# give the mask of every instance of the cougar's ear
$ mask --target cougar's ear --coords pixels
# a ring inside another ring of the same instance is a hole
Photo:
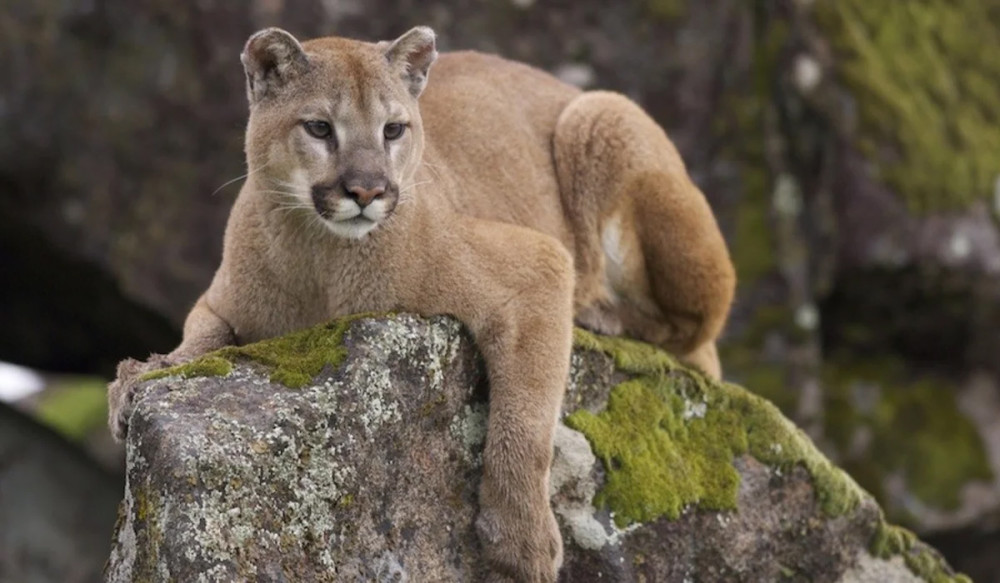
[[[407,32],[391,43],[385,51],[386,58],[389,63],[399,74],[414,97],[418,97],[426,86],[429,69],[437,57],[435,42],[436,35],[431,28],[424,26],[418,26]]]
[[[267,28],[252,35],[248,40],[241,55],[247,79],[247,94],[251,104],[273,94],[295,76],[305,71],[308,65],[308,59],[300,43],[290,33],[278,28]]]

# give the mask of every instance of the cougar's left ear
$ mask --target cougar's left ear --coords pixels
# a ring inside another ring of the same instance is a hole
[[[431,28],[424,26],[418,26],[407,32],[391,43],[385,51],[386,57],[391,67],[396,69],[414,97],[418,97],[426,86],[429,69],[437,57],[437,53],[435,45],[435,33]]]
[[[293,35],[279,28],[269,28],[257,32],[249,38],[241,55],[247,78],[247,92],[250,103],[254,103],[278,90],[294,77],[307,69],[309,61],[301,45]]]

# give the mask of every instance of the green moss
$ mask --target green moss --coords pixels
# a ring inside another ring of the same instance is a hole
[[[905,477],[911,492],[926,505],[945,510],[957,507],[962,486],[974,480],[991,480],[992,474],[984,445],[975,427],[958,409],[955,402],[957,387],[941,379],[929,376],[914,378],[899,359],[869,356],[879,343],[850,344],[852,355],[864,349],[864,358],[838,354],[827,357],[820,372],[823,386],[823,446],[858,483],[882,504],[887,502],[883,484],[888,475],[898,472]],[[806,332],[795,324],[792,312],[786,308],[769,307],[757,310],[742,334],[719,348],[727,375],[774,403],[787,415],[794,416],[798,411],[800,394],[789,387],[786,381],[787,369],[782,361],[767,361],[764,348],[771,334],[794,340]],[[931,332],[932,327],[921,313],[898,325],[912,336]],[[892,520],[911,525],[911,517],[898,508],[889,506]],[[856,443],[861,431],[870,436],[868,447],[858,453]],[[847,309],[836,325],[855,325]],[[870,325],[851,334],[858,337],[871,329]],[[890,339],[889,333],[879,327],[877,334]],[[942,342],[942,347],[960,341]]]
[[[765,21],[760,17],[755,25],[759,42],[755,43],[750,83],[751,91],[747,92],[745,85],[723,97],[724,104],[712,130],[726,155],[739,163],[743,186],[742,195],[735,208],[733,218],[733,239],[730,246],[732,258],[742,289],[750,287],[761,278],[776,270],[777,264],[775,253],[777,244],[773,233],[771,211],[771,197],[774,187],[774,178],[770,171],[765,149],[766,124],[772,113],[773,94],[780,54],[790,35],[788,24],[781,20]]]
[[[348,352],[343,345],[343,336],[355,320],[373,317],[373,314],[357,314],[282,336],[242,346],[229,346],[203,356],[188,363],[147,374],[142,378],[146,380],[171,376],[181,376],[185,378],[200,376],[221,376],[231,373],[234,362],[249,361],[262,365],[269,372],[271,381],[293,388],[298,388],[307,384],[327,366],[338,368]]]
[[[957,508],[960,502],[958,495],[962,486],[974,480],[991,480],[993,476],[981,438],[972,423],[959,411],[955,402],[956,388],[945,382],[929,377],[908,379],[901,363],[888,358],[859,360],[832,358],[824,367],[826,434],[842,452],[849,452],[855,433],[864,428],[871,432],[871,447],[856,459],[845,455],[844,467],[883,503],[882,483],[887,474],[899,472],[903,475],[911,492],[924,503],[945,510]],[[869,405],[859,407],[858,402],[870,401]]]
[[[970,578],[962,574],[955,574],[940,555],[928,546],[920,542],[913,533],[903,528],[886,524],[883,520],[879,525],[869,544],[869,550],[873,556],[886,560],[896,556],[901,556],[909,570],[922,579],[930,583],[973,583]]]
[[[644,6],[646,13],[654,19],[665,21],[673,21],[683,16],[686,12],[686,8],[684,0],[646,0]]]
[[[819,507],[828,518],[853,513],[865,495],[856,483],[817,450],[810,439],[768,401],[732,384],[712,382],[696,372],[679,367],[671,357],[648,345],[622,338],[607,338],[576,330],[575,347],[608,353],[621,370],[636,376],[612,388],[605,411],[595,415],[583,409],[567,417],[566,424],[584,434],[607,471],[604,485],[593,503],[610,508],[619,527],[664,517],[675,520],[685,509],[719,510],[736,509],[740,477],[733,464],[734,458],[747,454],[783,472],[802,465],[811,476]],[[911,572],[931,583],[972,583],[966,576],[953,573],[941,557],[907,530],[880,521],[868,548],[873,555],[885,560],[899,554]],[[908,436],[913,436],[914,430],[899,429]]]
[[[726,375],[777,405],[787,414],[794,412],[798,402],[796,393],[789,390],[786,381],[787,363],[777,360],[768,361],[763,355],[768,338],[773,335],[778,335],[783,339],[798,342],[806,340],[808,332],[795,324],[793,311],[785,306],[762,306],[754,311],[752,319],[738,337],[730,338],[728,342],[719,347],[721,360],[725,365]]]
[[[685,401],[679,394],[664,391],[662,385],[636,380],[620,384],[610,394],[606,411],[596,416],[583,409],[567,418],[567,425],[585,434],[609,471],[605,486],[595,499],[595,504],[608,506],[616,512],[615,520],[621,527],[633,522],[646,522],[662,516],[676,519],[687,505],[695,503],[703,509],[734,509],[740,477],[731,463],[734,455],[745,452],[747,442],[736,435],[727,435],[722,440],[710,430],[709,423],[686,423],[684,419]]]
[[[611,508],[620,526],[661,517],[676,518],[687,506],[715,510],[736,508],[739,476],[733,465],[734,458],[746,453],[771,466],[787,470],[799,464],[805,467],[813,478],[818,503],[826,515],[839,516],[856,508],[863,494],[851,479],[825,459],[807,438],[769,402],[734,385],[714,383],[695,372],[676,367],[671,358],[648,345],[620,338],[608,339],[578,332],[576,345],[609,353],[624,371],[637,375],[612,389],[606,410],[596,415],[584,410],[576,411],[565,420],[569,426],[584,433],[607,470],[606,482],[594,502]]]
[[[734,244],[732,246],[732,259],[740,282],[754,282],[776,269],[774,251],[775,246],[769,225],[769,203],[766,189],[767,178],[765,173],[760,171],[746,171],[744,195],[737,206]]]
[[[133,509],[135,520],[137,556],[141,558],[135,564],[134,580],[141,581],[147,581],[156,580],[157,568],[160,558],[160,551],[163,541],[162,526],[157,512],[161,507],[162,501],[157,491],[148,484],[144,483],[133,488]]]
[[[77,379],[66,379],[47,389],[42,395],[38,407],[37,415],[41,421],[72,440],[80,440],[88,436],[93,430],[105,427],[107,416],[106,382],[102,379],[90,378],[81,378]]]
[[[214,376],[225,376],[232,372],[233,363],[223,357],[212,354],[201,357],[191,362],[176,366],[151,372],[143,376],[141,380],[149,380],[171,376],[177,376],[183,378]]]
[[[916,212],[960,207],[990,195],[1000,170],[1000,60],[983,57],[984,52],[1000,45],[1000,14],[992,0],[915,0],[881,3],[864,0],[824,0],[816,4],[817,18],[840,54],[839,76],[857,98],[861,127],[856,142],[876,168],[882,179],[896,189]]]
[[[976,480],[993,480],[993,475],[982,439],[972,422],[959,411],[955,399],[958,388],[941,379],[929,376],[915,377],[907,373],[902,361],[887,357],[850,357],[835,354],[822,365],[824,447],[856,481],[882,504],[889,502],[883,484],[890,474],[902,474],[913,495],[926,505],[943,510],[957,509],[962,486]],[[755,339],[724,347],[721,352],[728,374],[778,406],[786,415],[794,416],[799,405],[799,395],[787,386],[781,363],[768,363],[762,359]],[[911,525],[913,518],[902,509],[889,507],[892,520]],[[862,432],[867,433],[867,446],[858,451],[856,439]]]
[[[574,346],[583,349],[604,352],[610,355],[619,370],[630,373],[667,373],[681,368],[678,360],[658,347],[621,337],[600,336],[576,327],[574,331]]]

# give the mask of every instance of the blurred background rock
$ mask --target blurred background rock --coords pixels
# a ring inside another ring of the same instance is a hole
[[[636,99],[667,129],[717,213],[740,273],[739,297],[721,349],[727,377],[773,400],[884,505],[891,519],[916,530],[977,581],[1000,581],[1000,494],[1000,3],[993,0],[699,0],[641,0],[613,3],[592,0],[320,1],[12,0],[0,5],[0,360],[44,370],[47,391],[11,400],[89,451],[120,476],[120,452],[110,447],[103,421],[103,384],[120,358],[173,348],[186,310],[206,286],[219,260],[224,222],[240,182],[222,185],[243,173],[244,85],[238,54],[247,35],[264,26],[283,26],[302,38],[332,34],[368,39],[392,38],[415,23],[435,27],[442,50],[473,48],[527,61],[582,86],[616,89]],[[12,553],[11,518],[0,504],[0,578],[30,572],[31,553]],[[0,456],[0,500],[16,485],[5,457]],[[82,533],[106,547],[107,534],[99,529]],[[71,480],[61,479],[64,496],[80,496]],[[113,479],[102,482],[120,496],[121,484]]]

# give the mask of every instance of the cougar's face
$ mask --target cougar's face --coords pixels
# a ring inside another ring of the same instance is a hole
[[[271,97],[254,103],[252,95],[247,150],[251,173],[259,169],[260,181],[271,195],[290,199],[283,206],[311,212],[334,234],[348,239],[360,239],[384,223],[393,215],[411,181],[422,151],[422,131],[416,96],[386,56],[385,46],[338,39],[321,39],[300,45],[305,58],[300,72]]]

